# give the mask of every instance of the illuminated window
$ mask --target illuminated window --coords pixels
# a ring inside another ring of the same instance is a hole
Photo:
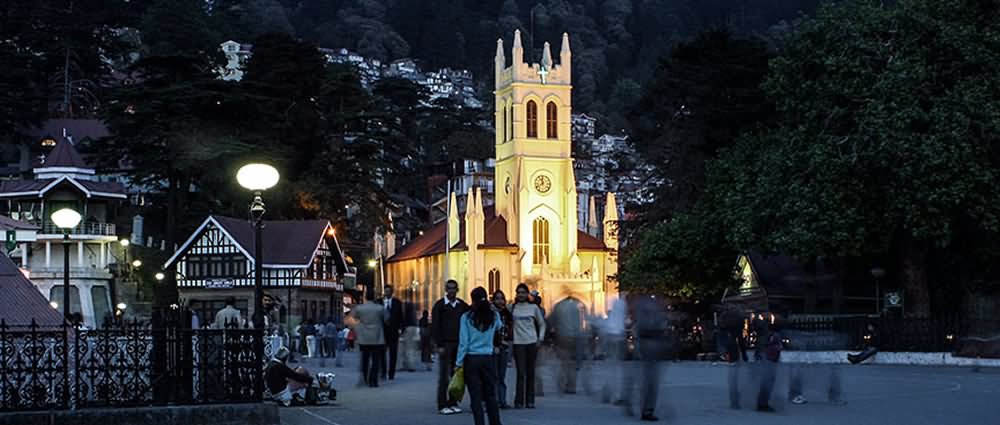
[[[533,101],[528,101],[526,108],[527,136],[529,138],[537,138],[538,112],[536,103]]]
[[[543,259],[549,259],[549,224],[547,220],[543,218],[536,218],[533,222],[533,264],[542,264]]]
[[[491,294],[493,294],[501,289],[500,286],[500,273],[497,268],[493,268],[488,274],[489,292]]]
[[[555,102],[548,102],[546,108],[546,118],[547,130],[546,134],[548,139],[558,139],[557,132],[557,108]]]

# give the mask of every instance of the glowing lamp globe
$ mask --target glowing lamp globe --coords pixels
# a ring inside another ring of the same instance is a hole
[[[116,307],[117,307],[118,310],[122,310],[122,311],[126,310],[127,306],[125,303],[118,303]]]
[[[239,169],[237,175],[238,183],[243,187],[249,190],[256,191],[261,191],[266,190],[274,186],[278,183],[280,177],[278,171],[270,165],[257,163],[252,163],[244,166]]]
[[[141,260],[140,260],[137,259],[132,262],[132,266],[138,268],[139,266],[140,268],[142,264]]]
[[[160,272],[159,272],[154,275],[154,276],[157,281],[162,281],[165,277],[164,273]]]
[[[64,208],[54,212],[51,216],[52,221],[54,222],[56,226],[62,229],[67,230],[74,228],[80,223],[82,218],[80,214],[74,210],[69,208]]]

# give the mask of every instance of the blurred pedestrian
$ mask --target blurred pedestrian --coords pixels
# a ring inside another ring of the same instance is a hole
[[[740,365],[748,360],[746,352],[746,341],[744,333],[744,326],[745,320],[738,307],[729,306],[720,314],[718,327],[720,346],[723,360],[729,364],[728,375],[728,384],[730,408],[737,409],[741,408],[739,384]]]
[[[430,371],[432,362],[432,352],[431,333],[429,317],[429,313],[427,310],[423,310],[422,315],[418,323],[420,330],[420,338],[421,360],[425,367],[425,371]]]
[[[514,408],[535,408],[535,379],[538,348],[546,331],[545,319],[541,308],[530,300],[528,286],[521,282],[516,288],[515,302],[511,308],[511,313],[513,320],[513,351],[517,372]]]
[[[385,350],[384,325],[385,315],[383,307],[375,302],[373,290],[369,289],[366,293],[366,302],[361,305],[355,306],[351,314],[357,321],[355,327],[357,342],[361,350],[361,373],[362,381],[370,387],[378,387],[379,370]]]
[[[436,302],[432,309],[432,337],[438,349],[439,375],[437,393],[437,402],[439,413],[445,415],[461,413],[462,409],[458,406],[458,402],[448,394],[448,386],[454,373],[456,357],[458,353],[459,335],[462,315],[468,311],[469,307],[466,303],[457,297],[458,289],[458,283],[454,280],[448,280],[445,285],[445,296]]]
[[[336,358],[338,331],[337,326],[333,318],[331,316],[327,321],[323,328],[322,337],[323,353],[324,357],[331,357]]]
[[[620,297],[615,300],[609,313],[601,328],[601,338],[605,346],[606,362],[609,369],[619,368],[619,374],[622,382],[616,392],[612,387],[612,383],[610,379],[605,382],[602,391],[602,402],[609,402],[613,401],[617,404],[624,404],[626,397],[624,393],[629,375],[626,369],[627,365],[626,360],[627,347],[626,340],[626,320],[628,316],[628,307],[624,298]]]
[[[511,356],[513,341],[513,316],[507,306],[505,294],[499,290],[493,293],[493,308],[499,315],[501,319],[501,328],[496,336],[497,340],[495,344],[498,348],[495,360],[497,379],[497,396],[499,407],[505,409],[511,407],[507,404],[506,397],[507,393],[506,376],[508,366]]]
[[[224,329],[232,327],[238,327],[241,319],[241,311],[235,307],[235,298],[230,296],[225,299],[225,307],[217,312],[215,316],[214,329]]]
[[[400,338],[400,350],[402,357],[402,370],[410,372],[416,371],[420,364],[420,330],[418,327],[414,304],[409,302],[403,302],[403,326],[404,330]]]
[[[579,341],[581,334],[583,317],[581,313],[582,303],[569,292],[568,288],[563,288],[567,296],[553,307],[551,318],[551,326],[555,335],[556,345],[556,353],[559,363],[558,385],[562,392],[568,394],[575,394],[577,389],[577,373],[579,369]]]
[[[536,372],[542,369],[543,364],[547,357],[546,342],[551,342],[549,336],[546,332],[542,332],[539,336],[539,343],[537,347],[535,367]],[[532,290],[530,293],[530,302],[536,305],[539,309],[543,318],[547,318],[546,311],[543,301],[538,290]],[[544,396],[544,385],[542,373],[535,373],[534,388],[535,386],[535,396],[541,397]]]
[[[670,349],[668,345],[667,331],[669,324],[665,306],[653,296],[641,296],[636,298],[634,308],[636,350],[642,367],[633,369],[642,376],[635,377],[630,385],[640,382],[640,390],[641,420],[646,421],[659,421],[655,413],[661,376],[661,363]],[[627,400],[626,414],[632,415],[631,402]]]
[[[781,334],[772,326],[775,316],[771,315],[769,320],[759,313],[753,325],[757,333],[757,344],[755,355],[759,385],[756,410],[763,412],[776,412],[770,405],[770,401],[776,378],[777,367],[782,349]]]
[[[495,344],[497,341],[495,337],[502,327],[502,318],[492,307],[484,288],[478,287],[471,292],[471,307],[461,318],[459,343],[456,360],[456,367],[463,368],[465,382],[470,398],[470,403],[475,425],[484,425],[483,406],[485,406],[490,425],[500,425],[497,393],[497,380],[494,354],[497,348]]]

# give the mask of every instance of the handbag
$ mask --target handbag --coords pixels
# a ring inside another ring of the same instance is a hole
[[[463,367],[458,367],[451,378],[448,387],[448,393],[453,401],[460,402],[464,396],[465,389],[464,378],[464,371]]]

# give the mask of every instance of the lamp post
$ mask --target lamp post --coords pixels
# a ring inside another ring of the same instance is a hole
[[[52,221],[64,232],[63,243],[64,268],[63,285],[63,306],[64,316],[67,321],[71,320],[70,313],[70,269],[69,265],[70,247],[70,241],[69,232],[79,224],[82,218],[80,214],[74,210],[69,208],[65,208],[54,212],[51,216]]]
[[[255,291],[253,323],[255,329],[263,329],[264,323],[262,299],[263,295],[262,290],[263,282],[262,275],[263,271],[262,236],[262,218],[266,211],[262,196],[262,192],[274,186],[278,183],[280,176],[277,170],[270,165],[259,163],[251,163],[240,168],[237,173],[238,183],[243,187],[254,192],[254,197],[249,209],[249,215],[254,227],[254,235],[255,239],[254,248],[254,281]]]

